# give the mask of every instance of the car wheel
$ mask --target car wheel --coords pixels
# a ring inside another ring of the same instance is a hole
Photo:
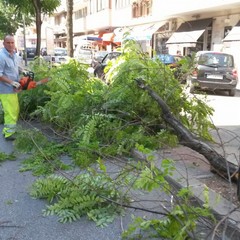
[[[235,96],[236,92],[236,89],[233,89],[229,90],[229,96]]]

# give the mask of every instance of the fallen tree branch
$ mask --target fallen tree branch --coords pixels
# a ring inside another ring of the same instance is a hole
[[[158,104],[161,107],[163,120],[171,126],[174,130],[181,144],[190,148],[196,151],[205,157],[209,162],[214,171],[215,171],[221,176],[227,176],[228,170],[232,178],[234,179],[238,178],[238,166],[232,163],[227,161],[223,156],[218,153],[210,146],[208,144],[197,137],[191,132],[172,114],[170,109],[163,99],[153,90],[149,86],[145,85],[144,80],[140,79],[135,79],[138,86],[142,89],[148,92],[148,93]]]

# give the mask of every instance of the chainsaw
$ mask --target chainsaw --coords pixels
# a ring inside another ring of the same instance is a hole
[[[21,85],[20,89],[23,90],[29,90],[35,88],[39,85],[41,85],[46,83],[51,79],[48,77],[38,81],[34,81],[34,73],[31,71],[25,71],[27,72],[23,72],[23,76],[19,81],[20,85]]]

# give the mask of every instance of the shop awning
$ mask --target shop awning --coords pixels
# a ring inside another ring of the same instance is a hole
[[[122,28],[118,28],[114,31],[116,35],[114,38],[114,42],[120,42],[122,41],[124,37],[124,33],[128,32],[130,34],[125,38],[128,39],[132,39],[138,41],[151,40],[154,33],[161,27],[166,23],[164,22],[160,22],[158,23],[145,24],[141,25],[133,26]]]
[[[240,20],[232,29],[228,34],[223,40],[223,42],[239,41],[240,41]]]
[[[114,33],[113,32],[111,33],[104,33],[102,36],[102,40],[105,42],[113,42],[114,37]]]
[[[121,43],[123,39],[124,35],[125,33],[126,35],[126,33],[131,31],[131,28],[127,27],[118,27],[120,28],[116,28],[114,31],[114,36],[115,34],[114,39],[114,43]]]
[[[73,39],[73,44],[78,44],[79,41],[84,40],[93,41],[100,42],[102,41],[102,37],[101,39],[98,35],[90,34],[92,35],[88,35],[74,36]]]
[[[131,30],[130,34],[130,38],[131,38],[137,41],[146,40],[150,40],[152,39],[152,35],[162,26],[166,23],[160,22],[161,23],[147,24],[136,26],[134,26]]]
[[[192,21],[185,22],[181,24],[177,31],[173,33],[166,43],[167,44],[181,44],[196,43],[200,37],[204,32],[208,26],[212,23],[212,19],[210,18],[208,19],[204,19]]]
[[[87,38],[87,40],[94,41],[102,41],[102,38],[101,38],[96,35],[88,35]]]

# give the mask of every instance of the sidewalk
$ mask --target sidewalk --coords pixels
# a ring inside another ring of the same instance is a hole
[[[83,218],[76,222],[64,224],[59,223],[56,216],[43,217],[41,213],[46,204],[45,200],[36,200],[31,198],[27,193],[28,189],[36,178],[29,172],[19,172],[20,163],[23,159],[22,155],[15,161],[7,161],[0,165],[0,218],[0,240],[8,240],[12,239],[17,240],[120,240],[123,229],[126,229],[131,220],[131,214],[140,215],[146,215],[146,213],[130,210],[128,210],[125,217],[116,219],[112,224],[105,228],[96,227],[95,223]],[[211,176],[213,175],[208,169],[201,167],[194,167],[183,162],[178,158],[184,157],[178,152],[175,153],[166,151],[158,151],[156,157],[160,163],[163,157],[172,156],[176,161],[176,170],[173,176],[169,177],[169,181],[177,187],[191,186],[197,201],[204,202],[203,193],[205,186],[201,181],[203,176]],[[221,198],[219,199],[217,194],[210,189],[210,204],[215,213],[220,216],[228,214],[234,207],[231,203]],[[240,213],[232,213],[228,222],[227,229],[234,234],[230,240],[240,240]],[[12,153],[13,149],[12,142],[6,142],[1,135],[0,138],[0,152]],[[170,202],[169,196],[161,196],[163,193],[159,193],[153,197],[158,200],[160,196]],[[193,152],[187,152],[183,148],[185,157]],[[2,126],[0,126],[0,131],[2,130]]]

